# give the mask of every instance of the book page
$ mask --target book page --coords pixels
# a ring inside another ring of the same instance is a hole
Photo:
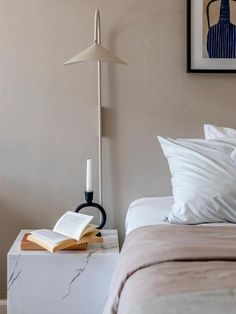
[[[68,237],[63,235],[53,231],[54,230],[42,229],[40,230],[38,230],[31,232],[31,234],[36,236],[39,239],[47,243],[51,246],[55,246],[60,243],[71,238]]]
[[[90,236],[95,234],[95,235],[100,231],[97,228],[97,226],[93,224],[90,224],[86,226],[84,230],[81,234],[81,237],[86,236]]]
[[[69,211],[68,211],[59,219],[54,228],[53,231],[57,232],[74,239],[79,240],[85,229],[93,218],[93,216],[86,215]]]

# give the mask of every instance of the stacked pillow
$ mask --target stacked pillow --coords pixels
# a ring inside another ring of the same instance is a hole
[[[235,138],[236,136],[236,130],[231,128],[218,127],[210,124],[205,124],[204,127],[205,139],[209,140],[210,139],[214,139],[231,138]]]
[[[168,218],[170,223],[189,224],[197,224],[211,222],[229,222],[236,223],[236,130],[225,128],[221,128],[210,125],[204,125],[206,140],[201,139],[193,140],[188,139],[175,140],[158,137],[160,143],[163,151],[168,161],[171,174],[174,200],[174,204]]]

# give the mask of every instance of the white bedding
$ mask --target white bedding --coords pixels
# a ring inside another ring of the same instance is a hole
[[[159,197],[145,198],[139,199],[131,203],[129,207],[127,212],[125,226],[126,230],[126,234],[139,227],[145,226],[152,225],[167,223],[162,220],[168,216],[172,206],[174,202],[173,196],[168,196],[166,197]],[[209,225],[214,226],[220,225],[223,226],[231,226],[236,224],[226,223],[212,223]],[[205,224],[208,225],[210,224]]]
[[[188,139],[174,139],[158,137],[161,146],[164,154],[167,159],[171,176],[172,189],[175,202],[168,217],[169,222],[176,224],[193,224],[214,223],[229,222],[236,223],[236,165],[231,156],[236,149],[236,138],[226,138],[218,140]]]
[[[172,196],[168,196],[166,197],[159,197],[145,198],[139,199],[131,203],[128,209],[125,226],[126,228],[126,234],[139,227],[150,225],[165,223],[163,219],[168,216],[172,206],[174,202]]]

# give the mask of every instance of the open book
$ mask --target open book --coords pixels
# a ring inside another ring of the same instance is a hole
[[[69,247],[79,243],[85,243],[90,238],[94,237],[99,231],[96,226],[90,223],[93,218],[93,216],[86,215],[69,211],[68,211],[58,220],[53,230],[45,229],[38,230],[31,232],[27,239],[39,245],[52,253]]]

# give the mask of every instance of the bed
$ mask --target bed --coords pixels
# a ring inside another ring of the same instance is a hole
[[[230,223],[217,223],[197,225],[171,225],[164,219],[169,213],[173,204],[173,197],[160,197],[155,198],[146,198],[135,201],[129,207],[126,218],[126,238],[114,276],[108,300],[103,314],[154,314],[187,314],[192,313],[213,314],[231,314],[236,313],[236,234],[235,224]]]
[[[146,198],[135,201],[129,207],[126,219],[126,237],[114,275],[108,299],[105,307],[104,314],[196,314],[231,314],[236,313],[236,186],[236,138],[224,136],[218,139],[219,129],[211,134],[211,139],[180,139],[157,137],[168,163],[171,177],[173,197]]]

